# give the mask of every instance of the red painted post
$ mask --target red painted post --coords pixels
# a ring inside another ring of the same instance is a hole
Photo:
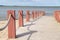
[[[9,21],[8,28],[8,38],[16,38],[16,30],[15,19],[15,11],[13,10],[9,10],[7,11],[8,15],[8,18],[11,13],[10,23]]]
[[[36,19],[36,11],[34,11],[34,19]]]
[[[34,20],[35,18],[35,11],[33,11],[34,15]]]
[[[30,20],[30,14],[28,9],[26,12],[26,22],[29,22]]]
[[[54,15],[54,16],[57,21],[58,17],[57,12],[55,10]]]
[[[39,19],[39,11],[37,11],[37,16]]]
[[[36,19],[37,17],[37,11],[35,12],[36,14]]]
[[[38,10],[37,12],[37,19],[38,17]]]
[[[38,18],[39,16],[39,10],[38,12]]]
[[[43,13],[42,14],[42,10],[40,13],[41,13],[41,17]]]
[[[35,18],[37,18],[37,14],[35,10]]]
[[[58,10],[54,12],[54,16],[58,23],[59,21],[60,23],[60,10]]]
[[[44,10],[43,12],[42,10],[42,16],[46,15],[45,14]]]
[[[22,27],[23,25],[23,11],[21,10],[19,10],[19,27]]]
[[[34,11],[32,11],[32,17],[34,20]]]
[[[39,11],[39,18],[41,15],[41,11]]]
[[[40,11],[40,16],[43,16],[43,11]]]

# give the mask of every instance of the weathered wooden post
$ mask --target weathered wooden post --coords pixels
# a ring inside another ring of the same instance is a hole
[[[34,20],[36,16],[35,14],[35,11],[33,11],[34,15]]]
[[[19,27],[22,27],[23,25],[23,11],[21,10],[19,10]]]
[[[39,17],[39,10],[38,12],[38,19]]]
[[[58,23],[59,21],[60,23],[60,10],[58,10],[54,12],[54,16]]]
[[[36,11],[34,11],[34,17],[36,20]]]
[[[43,14],[42,10],[41,12],[40,10],[40,16],[44,15]]]
[[[41,11],[39,11],[39,18],[41,15]]]
[[[37,11],[35,11],[35,15],[36,17],[34,18],[37,18]]]
[[[36,11],[37,15],[37,19],[38,17],[38,11]]]
[[[42,16],[46,15],[45,14],[45,11],[42,11]]]
[[[42,16],[42,11],[40,11],[40,16]]]
[[[55,10],[54,15],[55,19],[57,20],[58,19],[57,12]]]
[[[36,14],[36,19],[37,17],[37,11],[35,12]]]
[[[37,11],[37,18],[39,18],[39,11]]]
[[[34,11],[32,11],[32,17],[34,20]]]
[[[30,14],[28,9],[26,12],[26,22],[29,22],[30,20]]]
[[[16,30],[15,19],[15,11],[13,10],[9,10],[7,11],[8,15],[8,19],[11,13],[10,21],[8,25],[8,38],[16,38]]]

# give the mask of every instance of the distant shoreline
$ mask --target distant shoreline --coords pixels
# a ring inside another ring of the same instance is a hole
[[[41,10],[46,12],[44,13],[49,13],[46,15],[50,15],[49,16],[53,14],[55,10],[60,10],[60,7],[58,5],[57,7],[51,6],[52,7],[48,6],[43,7],[45,6],[41,7],[43,6],[0,6],[0,18],[1,16],[0,20],[8,19],[6,18],[7,16],[7,10],[15,10],[16,16],[17,19],[18,17],[18,12],[19,10],[23,10],[23,14],[25,15],[26,14],[26,10],[29,10],[30,12],[31,15],[32,13],[31,12],[34,10],[40,11],[41,11]]]

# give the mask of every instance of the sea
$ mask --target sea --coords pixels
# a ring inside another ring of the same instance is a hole
[[[54,11],[59,10],[60,10],[60,7],[56,6],[58,7],[52,6],[0,6],[0,21],[3,20],[7,20],[7,10],[15,10],[16,15],[16,19],[18,19],[18,12],[19,10],[23,10],[23,14],[26,15],[26,10],[29,10],[30,11],[30,15],[33,10],[41,11],[45,11],[46,16],[53,16],[54,12]]]

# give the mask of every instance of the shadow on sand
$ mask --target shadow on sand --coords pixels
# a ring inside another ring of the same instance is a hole
[[[35,23],[33,23],[34,21],[31,21],[31,24],[24,25],[24,27],[29,26],[27,27],[28,32],[25,32],[25,33],[19,34],[16,37],[19,38],[27,35],[30,35],[28,36],[27,40],[30,40],[30,37],[32,36],[33,33],[36,33],[37,31],[36,30],[30,30],[30,28],[32,25],[35,25]],[[36,20],[35,20],[36,21]]]
[[[29,39],[31,35],[31,34],[38,32],[36,31],[31,31],[27,32],[20,34],[16,36],[17,38],[25,36],[30,34],[30,36],[27,38]]]
[[[24,25],[24,27],[28,26],[35,25],[35,23],[31,23],[31,24]]]
[[[29,35],[27,39],[28,40],[29,40],[33,33],[36,33],[38,31],[32,30],[29,29],[31,25],[34,25],[32,24],[27,24],[29,25],[25,25],[29,27],[27,27],[28,32],[23,33],[16,36],[18,38],[28,35]]]

